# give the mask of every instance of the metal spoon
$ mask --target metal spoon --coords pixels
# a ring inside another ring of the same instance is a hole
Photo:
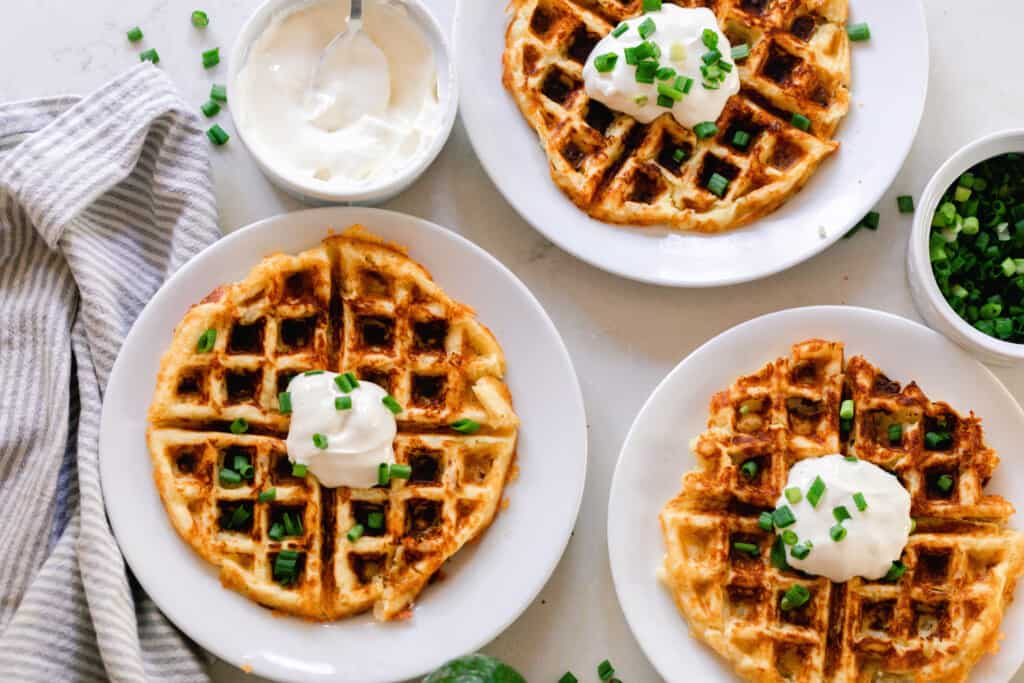
[[[320,75],[324,64],[337,46],[343,41],[355,36],[362,30],[362,12],[363,0],[351,0],[349,18],[343,30],[336,36],[331,41],[325,48],[315,69],[311,83],[311,87],[315,90],[321,82]]]

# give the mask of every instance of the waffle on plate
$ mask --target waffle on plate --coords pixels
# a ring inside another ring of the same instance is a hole
[[[849,108],[850,46],[844,27],[848,12],[847,0],[667,0],[683,6],[709,6],[716,14],[720,27],[733,45],[747,43],[751,49],[749,57],[737,63],[742,91],[730,98],[717,122],[718,134],[702,141],[667,113],[646,126],[587,97],[581,73],[593,46],[622,20],[642,13],[642,0],[511,0],[503,61],[503,83],[540,139],[554,181],[581,210],[602,221],[641,225],[664,224],[672,228],[712,233],[739,227],[775,210],[804,185],[821,161],[840,146],[832,137]],[[730,181],[727,192],[720,198],[708,189],[708,181],[715,172]],[[794,112],[806,116],[812,123],[806,132],[790,123]],[[751,135],[745,148],[732,143],[736,132],[742,130]],[[679,148],[686,156],[677,162]]]
[[[961,415],[945,402],[931,402],[914,382],[903,388],[860,356],[844,362],[842,343],[813,340],[794,345],[790,358],[779,358],[712,397],[707,430],[692,442],[699,468],[684,475],[682,492],[662,509],[660,519],[667,551],[661,575],[694,634],[726,658],[745,680],[762,682],[963,681],[981,656],[998,648],[1000,622],[1024,566],[1024,535],[1005,526],[1014,509],[1008,500],[983,492],[1000,459],[985,443],[979,417]],[[772,510],[785,485],[789,468],[796,460],[839,452],[861,458],[895,474],[911,496],[911,513],[917,524],[900,559],[907,569],[897,581],[853,579],[842,584],[775,566],[768,551],[774,535],[758,526],[759,512]],[[794,583],[809,588],[812,598],[800,609],[781,610],[781,598]],[[843,398],[855,401],[855,419],[850,433],[840,432],[839,408]],[[951,441],[933,449],[923,436],[940,425],[952,435]],[[760,465],[752,480],[741,472],[741,465],[752,458]],[[754,543],[759,549],[757,556],[735,550],[734,541]],[[902,424],[902,437],[897,445],[889,442],[888,425]],[[947,492],[938,482],[943,475],[953,478]]]
[[[503,376],[506,364],[499,344],[468,307],[450,299],[401,248],[387,244],[357,226],[300,255],[269,255],[243,281],[217,288],[184,315],[162,360],[147,433],[156,484],[175,529],[200,555],[220,568],[221,583],[270,608],[314,619],[332,620],[370,610],[382,621],[407,616],[413,601],[448,558],[487,527],[496,513],[514,459],[518,422]],[[349,371],[386,388],[402,405],[394,448],[397,463],[410,465],[412,477],[369,489],[325,488],[311,475],[295,477],[284,445],[290,418],[279,411],[278,396],[297,373],[314,369]],[[240,456],[245,477],[236,484],[222,482],[218,474],[223,463],[233,466]],[[275,562],[282,551],[294,559],[295,577],[275,576]],[[448,425],[467,417],[483,427],[471,436],[455,431]],[[209,329],[217,331],[211,350],[201,353],[197,340]],[[345,533],[358,523],[368,530],[353,543]],[[374,532],[367,518],[383,512],[385,527]],[[247,432],[235,435],[229,427],[238,417],[247,421]],[[287,521],[285,537],[273,540],[268,530]],[[259,501],[261,491],[276,489],[273,501]]]

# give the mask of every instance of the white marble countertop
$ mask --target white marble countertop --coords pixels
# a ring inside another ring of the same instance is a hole
[[[617,454],[632,419],[656,383],[680,360],[708,338],[747,319],[779,309],[816,304],[850,304],[880,309],[918,320],[905,282],[904,259],[910,219],[896,213],[897,194],[918,195],[937,166],[959,146],[990,131],[1019,125],[1024,99],[1019,63],[1019,27],[1024,24],[1024,3],[1001,0],[926,0],[931,49],[930,91],[920,132],[901,174],[881,203],[882,223],[877,233],[863,231],[808,262],[761,282],[712,290],[676,290],[631,283],[590,267],[557,249],[518,217],[483,172],[459,123],[441,156],[419,182],[385,207],[424,217],[465,235],[504,262],[531,288],[558,326],[575,361],[589,416],[590,455],[587,488],[573,540],[551,581],[528,611],[486,650],[515,664],[530,681],[555,681],[568,668],[584,681],[594,680],[597,662],[610,657],[623,680],[634,682],[659,680],[627,628],[612,587],[605,540],[607,495]],[[124,31],[137,24],[145,30],[147,47],[155,47],[186,99],[202,104],[214,79],[223,82],[226,64],[206,72],[200,64],[199,51],[219,44],[225,56],[241,23],[258,4],[256,0],[205,0],[200,4],[171,0],[88,0],[4,0],[0,39],[0,101],[72,92],[84,93],[136,63],[138,50],[125,40]],[[279,192],[261,175],[238,139],[212,152],[222,228],[227,232],[270,215],[302,208],[300,204]],[[1024,369],[994,369],[1018,399],[1024,396]],[[456,0],[425,0],[445,26],[451,24]],[[212,22],[204,35],[191,28],[188,14],[198,6],[208,11]],[[220,681],[258,680],[215,662],[213,674]],[[899,80],[899,64],[893,64],[893,78]],[[219,122],[234,133],[223,113]],[[1018,673],[1013,683],[1024,683],[1024,674]],[[507,0],[461,0],[503,3]]]

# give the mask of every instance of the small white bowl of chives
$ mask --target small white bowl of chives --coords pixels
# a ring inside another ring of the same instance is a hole
[[[907,257],[908,282],[916,308],[928,324],[984,362],[999,365],[1024,365],[1024,309],[1024,129],[1010,129],[990,134],[963,147],[941,166],[928,183],[917,204]],[[990,173],[980,173],[982,164],[997,159],[1005,160],[1007,169],[1019,168],[1021,173],[1006,173],[1007,180],[999,179],[995,188]]]
[[[451,134],[458,109],[458,87],[453,52],[445,33],[433,15],[421,0],[400,0],[395,3],[403,7],[422,31],[432,47],[436,66],[437,94],[442,111],[439,128],[434,139],[411,162],[394,174],[375,182],[348,189],[338,189],[312,178],[302,178],[276,167],[272,161],[246,140],[246,131],[236,107],[229,108],[238,136],[252,155],[262,172],[277,186],[292,196],[309,204],[318,205],[336,204],[370,206],[385,202],[405,190],[422,175],[438,156]],[[231,49],[228,65],[228,95],[246,61],[249,49],[276,17],[291,10],[318,2],[338,2],[342,0],[264,0],[242,26]],[[367,4],[382,0],[364,0],[364,13]]]

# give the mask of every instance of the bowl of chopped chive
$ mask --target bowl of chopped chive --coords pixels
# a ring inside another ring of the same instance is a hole
[[[915,305],[928,324],[985,362],[1001,365],[1024,364],[1024,128],[996,132],[971,143],[956,152],[933,176],[919,200],[907,256],[908,278]]]

